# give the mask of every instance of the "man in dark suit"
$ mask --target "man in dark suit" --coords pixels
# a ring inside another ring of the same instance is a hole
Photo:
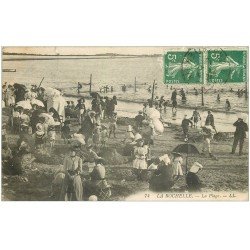
[[[236,130],[234,134],[234,140],[232,150],[232,152],[230,153],[234,154],[237,146],[239,142],[239,155],[242,155],[243,146],[244,142],[244,140],[246,137],[246,133],[248,130],[248,125],[244,122],[242,118],[241,117],[233,124],[236,128]]]
[[[85,141],[87,144],[89,137],[90,139],[93,135],[93,133],[95,126],[96,123],[95,114],[97,114],[93,111],[89,111],[87,116],[85,118],[83,122],[82,121],[82,125],[81,128],[79,132],[83,134],[85,137]]]

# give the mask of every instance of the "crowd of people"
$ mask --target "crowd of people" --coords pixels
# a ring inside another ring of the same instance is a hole
[[[106,179],[105,160],[98,155],[102,148],[106,148],[108,140],[117,138],[117,124],[118,118],[116,110],[117,98],[102,97],[99,93],[91,92],[91,109],[86,107],[85,97],[81,97],[75,106],[74,101],[66,101],[61,90],[38,87],[34,85],[29,89],[19,84],[10,85],[6,84],[3,89],[3,107],[8,107],[9,113],[9,121],[2,124],[2,156],[3,170],[4,174],[21,175],[24,168],[30,167],[35,159],[32,154],[32,149],[43,150],[49,145],[50,153],[56,146],[56,141],[59,134],[70,149],[69,154],[64,158],[63,168],[56,172],[55,177],[52,183],[51,196],[58,200],[107,200],[111,195],[111,187]],[[131,166],[133,173],[138,181],[147,181],[151,190],[156,191],[167,191],[171,189],[181,176],[185,176],[188,191],[201,191],[202,184],[197,174],[203,167],[199,162],[195,162],[188,171],[183,171],[184,163],[182,154],[173,151],[171,155],[165,154],[155,158],[151,152],[151,148],[154,144],[154,137],[164,132],[164,123],[161,117],[161,112],[169,105],[169,101],[165,100],[163,96],[157,96],[143,104],[143,108],[134,118],[134,123],[128,125],[122,141],[129,154],[133,159]],[[210,157],[214,157],[211,148],[211,142],[216,131],[214,117],[209,109],[202,131],[203,144],[202,153],[208,152]],[[238,143],[240,156],[242,153],[244,140],[249,127],[240,116],[238,121],[234,123],[236,129],[232,151],[234,154]],[[181,125],[183,131],[184,141],[189,142],[189,127],[198,128],[198,122],[202,119],[196,107],[191,118],[184,116]],[[19,138],[15,147],[11,149],[8,143],[8,133],[18,134]],[[175,88],[171,95],[173,117],[177,111],[177,92]],[[187,101],[185,92],[182,88],[180,92],[183,104]],[[71,132],[71,123],[75,119],[77,130]],[[83,169],[88,168],[87,174]]]

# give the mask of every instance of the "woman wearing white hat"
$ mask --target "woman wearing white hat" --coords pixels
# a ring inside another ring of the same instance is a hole
[[[195,162],[190,169],[186,177],[186,180],[188,191],[194,192],[201,191],[201,187],[202,185],[200,180],[196,173],[200,172],[198,171],[204,168],[203,167],[200,163],[196,162]]]

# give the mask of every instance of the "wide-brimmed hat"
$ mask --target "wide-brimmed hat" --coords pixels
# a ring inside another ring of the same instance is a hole
[[[141,134],[137,133],[136,132],[134,139],[134,141],[138,141],[136,140],[142,139],[142,138]]]
[[[159,160],[162,161],[167,165],[171,163],[171,161],[168,155],[169,154],[165,154],[161,156],[160,155]]]
[[[43,127],[41,123],[37,123],[36,126],[37,131],[42,131],[42,130]]]
[[[191,167],[189,171],[189,172],[196,173],[200,170],[204,168],[203,167],[200,163],[196,162],[195,162]]]

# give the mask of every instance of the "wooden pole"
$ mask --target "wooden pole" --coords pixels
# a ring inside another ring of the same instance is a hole
[[[202,101],[201,105],[204,106],[204,88],[203,85],[201,90],[203,91],[201,93]]]
[[[77,84],[77,93],[80,94],[79,81]]]
[[[134,91],[137,92],[136,80],[136,76],[135,78],[134,87]]]
[[[44,79],[44,76],[39,84],[38,89],[40,88],[42,83]]]
[[[90,94],[92,91],[92,74],[90,74]]]
[[[247,81],[245,84],[245,99],[249,98],[248,97],[248,93],[247,92],[248,90],[247,85]]]
[[[153,104],[154,101],[154,95],[155,85],[155,81],[154,79],[152,92],[152,97],[151,98]]]

